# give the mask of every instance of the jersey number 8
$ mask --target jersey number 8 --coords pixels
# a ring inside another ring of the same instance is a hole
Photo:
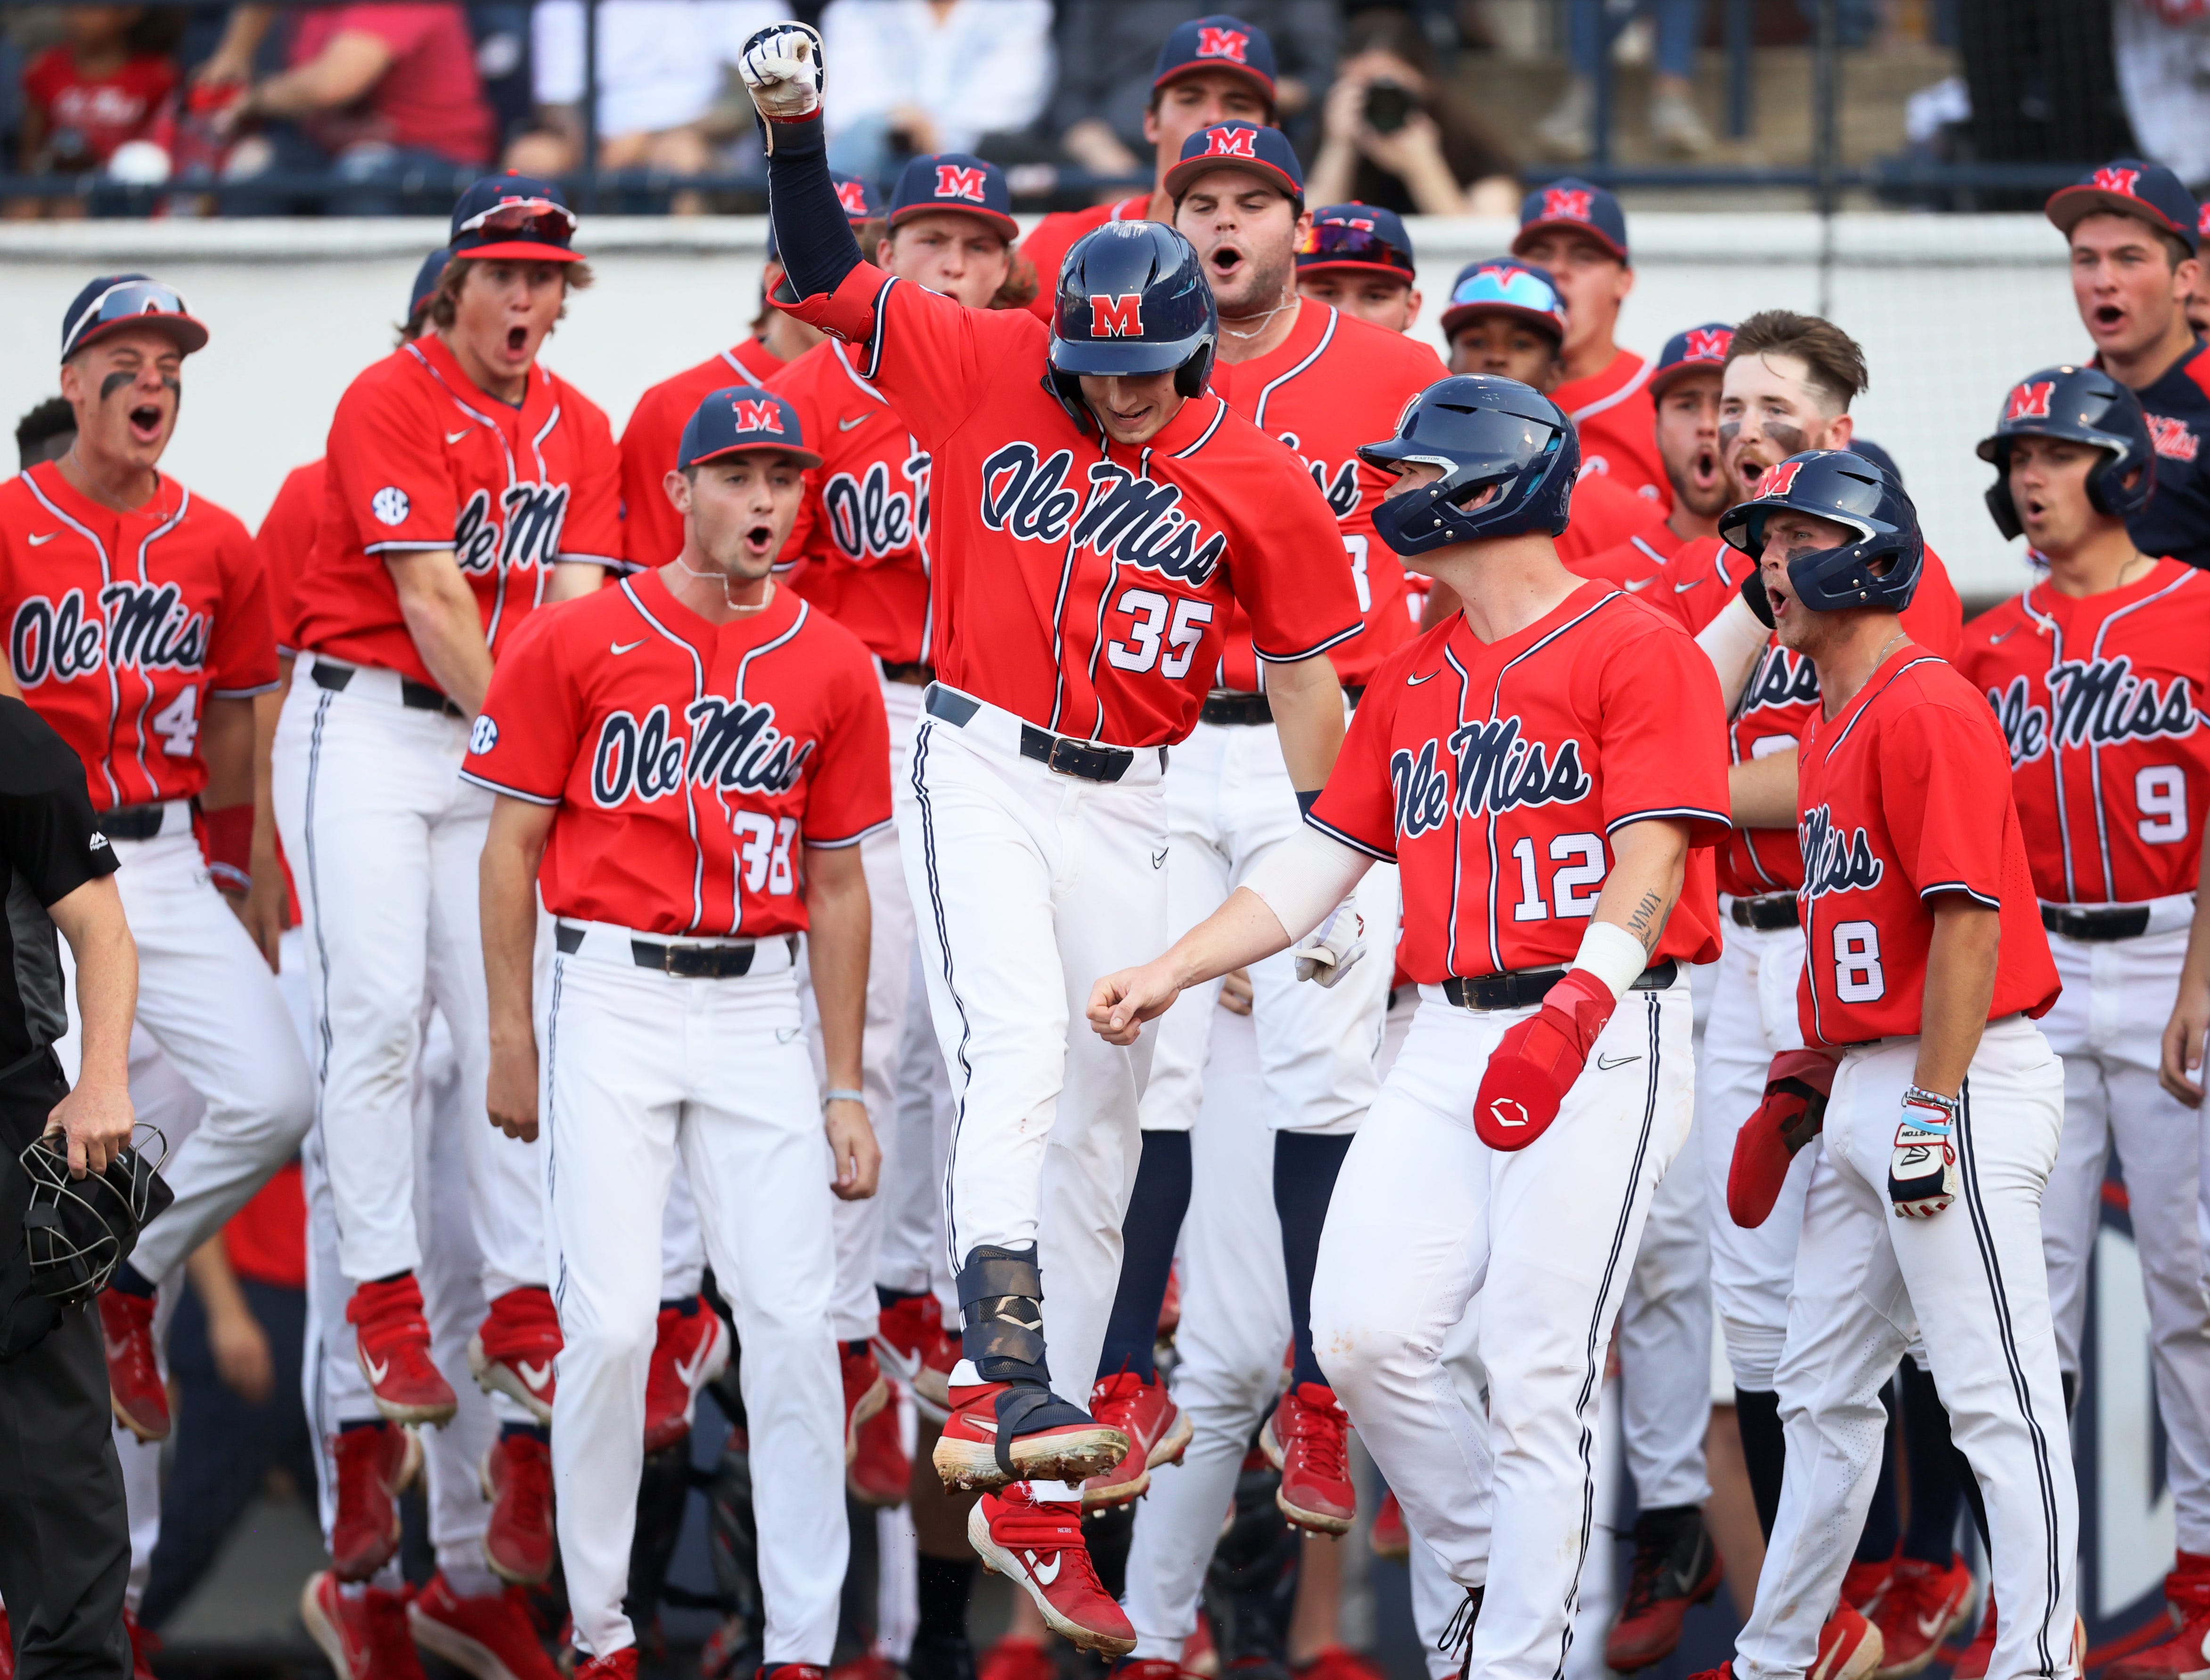
[[[1876,1001],[1884,997],[1885,981],[1880,959],[1878,928],[1870,921],[1858,920],[1837,924],[1833,931],[1833,946],[1836,971],[1836,996],[1843,1003],[1861,1003]]]

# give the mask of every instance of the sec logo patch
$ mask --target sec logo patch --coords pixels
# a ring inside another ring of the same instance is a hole
[[[471,728],[469,744],[471,752],[477,755],[486,754],[495,747],[498,738],[498,731],[496,723],[488,714],[478,714]]]
[[[386,486],[375,493],[371,502],[371,512],[378,521],[389,527],[397,527],[406,521],[411,509],[410,502],[404,491],[395,486]]]

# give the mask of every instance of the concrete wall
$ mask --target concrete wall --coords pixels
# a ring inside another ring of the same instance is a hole
[[[188,367],[184,419],[168,463],[185,481],[256,523],[289,467],[321,453],[329,413],[351,375],[387,351],[416,264],[444,232],[433,221],[89,223],[0,226],[0,316],[16,325],[0,342],[0,418],[20,412],[56,388],[52,360],[65,303],[92,274],[144,267],[175,284],[214,336]],[[1979,502],[1990,473],[1971,454],[2009,383],[2034,367],[2087,352],[2067,287],[2062,241],[2039,217],[1845,216],[1836,220],[1826,303],[1867,348],[1874,384],[1857,408],[1863,431],[1894,452],[1932,540],[1966,590],[1990,594],[2020,587],[2026,574],[2018,550],[2002,545]],[[605,219],[587,221],[583,238],[600,284],[575,299],[546,359],[607,410],[618,430],[645,387],[740,337],[756,307],[764,224],[758,219]],[[1621,341],[1650,353],[1680,327],[1769,307],[1821,308],[1820,224],[1809,215],[1707,216],[1651,214],[1634,218],[1638,284],[1622,317]],[[1414,223],[1428,306],[1419,331],[1435,339],[1434,322],[1458,265],[1504,250],[1511,230],[1504,222],[1433,220]]]

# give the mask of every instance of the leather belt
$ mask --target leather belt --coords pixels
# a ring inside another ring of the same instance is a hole
[[[884,680],[904,685],[925,686],[936,680],[933,666],[925,662],[904,662],[884,660],[879,662]]]
[[[1019,751],[1023,757],[1038,762],[1054,773],[1099,783],[1117,783],[1133,768],[1135,750],[1066,738],[1023,721],[1020,726]],[[938,685],[929,689],[924,706],[930,715],[962,728],[976,714],[979,702]],[[1159,749],[1162,768],[1166,750]]]
[[[405,708],[437,713],[458,719],[465,715],[457,705],[433,687],[401,676],[401,703]],[[312,665],[312,677],[318,687],[331,692],[345,692],[353,678],[355,667],[332,663],[317,655]]]
[[[2147,932],[2150,923],[2150,906],[2141,905],[2092,909],[2079,909],[2044,904],[2040,908],[2044,929],[2083,942],[2114,942],[2140,937]]]
[[[1730,917],[1736,925],[1755,930],[1774,930],[1801,926],[1801,911],[1797,899],[1791,894],[1778,894],[1734,899],[1730,906]]]
[[[635,966],[677,978],[717,979],[740,978],[748,974],[754,962],[758,942],[708,945],[677,945],[634,938],[629,942]],[[556,947],[563,954],[572,954],[581,948],[586,930],[562,925],[556,928]],[[796,950],[795,936],[787,936],[794,962]]]
[[[1492,1011],[1526,1008],[1539,1004],[1549,991],[1564,978],[1568,971],[1563,967],[1518,971],[1470,978],[1452,976],[1442,984],[1446,999],[1455,1007],[1478,1011]],[[1646,967],[1630,989],[1648,991],[1666,989],[1674,984],[1678,972],[1676,960],[1666,959]]]
[[[161,803],[154,803],[115,808],[98,816],[95,826],[112,840],[144,841],[158,837],[162,831],[166,806]]]
[[[1270,702],[1265,694],[1216,689],[1205,697],[1199,714],[1203,723],[1227,726],[1254,726],[1270,724],[1274,720]]]

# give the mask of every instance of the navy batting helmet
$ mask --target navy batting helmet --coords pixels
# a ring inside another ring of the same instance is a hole
[[[1848,450],[1812,450],[1792,455],[1766,471],[1750,499],[1727,510],[1719,521],[1723,539],[1754,559],[1763,555],[1766,518],[1784,509],[1833,521],[1856,531],[1858,539],[1837,548],[1797,556],[1788,563],[1790,587],[1804,608],[1818,612],[1864,605],[1903,610],[1912,599],[1923,569],[1924,547],[1913,505],[1901,486],[1875,463]],[[1759,574],[1753,571],[1742,593],[1766,623],[1773,622]],[[1883,574],[1872,569],[1882,559],[1890,563]]]
[[[1078,399],[1079,374],[1136,376],[1176,370],[1175,389],[1187,398],[1205,390],[1217,340],[1217,306],[1194,248],[1185,237],[1165,225],[1145,220],[1104,223],[1076,243],[1061,265],[1048,357],[1055,387],[1068,401]]]
[[[2023,435],[2062,438],[2091,445],[2107,452],[2104,461],[2089,473],[2086,487],[2091,505],[2108,516],[2127,519],[2143,508],[2154,490],[2156,455],[2147,418],[2134,393],[2099,369],[2064,364],[2038,370],[2012,388],[1994,433],[1978,443],[1978,455],[1998,467],[1998,479],[1986,492],[1986,504],[2006,539],[2020,537],[2023,530],[2007,482],[2011,439]]]
[[[1518,381],[1484,374],[1446,377],[1428,388],[1406,406],[1393,437],[1360,448],[1361,459],[1386,471],[1400,465],[1429,462],[1444,469],[1440,480],[1384,501],[1374,513],[1376,530],[1392,551],[1404,557],[1462,542],[1542,530],[1555,537],[1567,529],[1569,498],[1582,457],[1571,421],[1549,398]],[[1492,485],[1498,495],[1477,509],[1465,504]]]

